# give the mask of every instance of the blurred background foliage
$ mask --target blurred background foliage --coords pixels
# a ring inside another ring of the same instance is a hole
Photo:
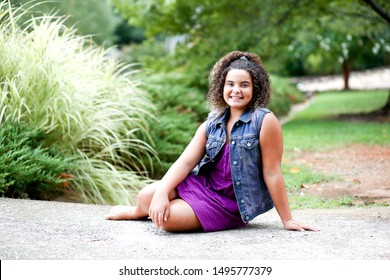
[[[184,41],[174,52],[171,66],[182,66],[191,74],[193,83],[206,86],[205,73],[220,56],[233,49],[243,49],[259,53],[270,72],[281,75],[299,75],[340,73],[341,66],[344,61],[354,70],[389,65],[390,37],[389,23],[366,3],[371,1],[349,0],[291,0],[287,1],[277,0],[232,1],[228,0],[213,1],[207,0],[175,1],[147,1],[113,0],[114,5],[129,23],[144,28],[148,40],[159,40],[179,35],[186,36]],[[389,0],[377,0],[376,2],[388,16],[390,8]]]
[[[75,0],[50,0],[46,1],[28,0],[10,0],[9,2],[15,7],[23,6],[23,9],[30,11],[21,18],[21,22],[27,22],[30,18],[43,16],[49,14],[51,15],[66,16],[65,25],[77,29],[80,35],[92,36],[94,41],[99,44],[111,45],[116,42],[116,30],[122,21],[120,16],[112,9],[112,6],[109,1],[93,0],[85,0],[81,1]]]
[[[204,101],[207,91],[209,70],[223,54],[233,50],[243,50],[258,53],[271,75],[273,95],[270,108],[280,117],[288,113],[293,103],[304,101],[304,96],[291,81],[290,77],[313,75],[344,74],[347,90],[349,71],[390,66],[390,2],[386,0],[250,0],[237,1],[227,0],[191,0],[187,1],[163,0],[83,0],[41,1],[31,0],[8,0],[14,6],[29,10],[20,20],[21,27],[32,18],[52,14],[67,17],[63,24],[69,27],[75,27],[77,34],[93,39],[88,44],[109,49],[107,55],[132,66],[125,71],[132,71],[131,82],[146,93],[155,107],[156,118],[146,117],[149,136],[144,138],[157,152],[157,160],[150,160],[149,156],[138,154],[134,165],[139,164],[140,157],[151,178],[159,178],[179,155],[191,138],[197,126],[206,118],[208,109]]]

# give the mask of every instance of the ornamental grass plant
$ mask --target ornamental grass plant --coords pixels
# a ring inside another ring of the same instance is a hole
[[[55,145],[61,154],[73,158],[70,183],[66,191],[79,198],[82,202],[108,204],[118,203],[133,204],[136,191],[150,180],[146,171],[152,167],[157,158],[149,132],[148,120],[154,118],[155,109],[148,97],[131,79],[132,71],[131,66],[118,63],[109,56],[109,50],[103,49],[93,44],[90,38],[76,35],[75,29],[64,26],[64,18],[51,15],[36,17],[22,24],[18,22],[21,16],[29,11],[23,11],[23,6],[16,8],[11,7],[8,1],[1,1],[0,9],[0,126],[11,123],[23,124],[35,127],[47,135],[38,146],[45,148]]]

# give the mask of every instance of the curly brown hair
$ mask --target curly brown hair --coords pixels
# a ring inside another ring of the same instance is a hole
[[[229,71],[233,69],[242,69],[247,71],[251,76],[253,84],[253,94],[252,99],[248,106],[250,110],[253,110],[260,107],[267,107],[269,103],[271,94],[270,83],[270,79],[268,73],[263,66],[259,57],[254,53],[238,51],[232,51],[224,56],[215,64],[210,73],[209,80],[209,88],[207,96],[207,100],[212,109],[219,111],[223,111],[228,107],[223,97],[223,92],[226,76]]]

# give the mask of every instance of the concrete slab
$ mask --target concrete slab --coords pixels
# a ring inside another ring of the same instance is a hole
[[[295,219],[320,228],[321,232],[293,232],[284,230],[275,209],[258,217],[246,228],[221,232],[173,234],[156,229],[150,221],[104,221],[104,215],[110,210],[109,206],[0,198],[0,260],[7,260],[158,260],[203,260],[212,259],[225,260],[248,259],[283,260],[390,260],[390,207],[368,207],[356,208],[301,210],[292,212]]]

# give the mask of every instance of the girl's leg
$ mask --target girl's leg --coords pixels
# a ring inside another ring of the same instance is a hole
[[[194,231],[203,229],[193,210],[188,203],[183,200],[178,198],[177,190],[175,190],[169,195],[170,205],[170,214],[167,221],[163,223],[163,229],[167,231],[174,232]],[[109,220],[134,220],[148,217],[149,209],[154,194],[159,185],[159,180],[143,188],[139,193],[137,197],[137,202],[136,206],[127,206],[119,205],[112,208],[110,212],[105,218]]]
[[[175,199],[170,202],[170,213],[167,221],[163,222],[163,230],[171,232],[180,232],[193,231],[197,231],[203,229],[195,213],[191,207],[188,203],[181,199]]]
[[[149,207],[152,200],[154,194],[159,185],[159,180],[153,183],[144,187],[139,193],[137,197],[137,202],[136,206],[126,206],[120,205],[112,207],[109,214],[104,218],[110,220],[131,220],[140,219],[148,217]],[[169,199],[172,200],[178,197],[176,189],[169,195]]]

